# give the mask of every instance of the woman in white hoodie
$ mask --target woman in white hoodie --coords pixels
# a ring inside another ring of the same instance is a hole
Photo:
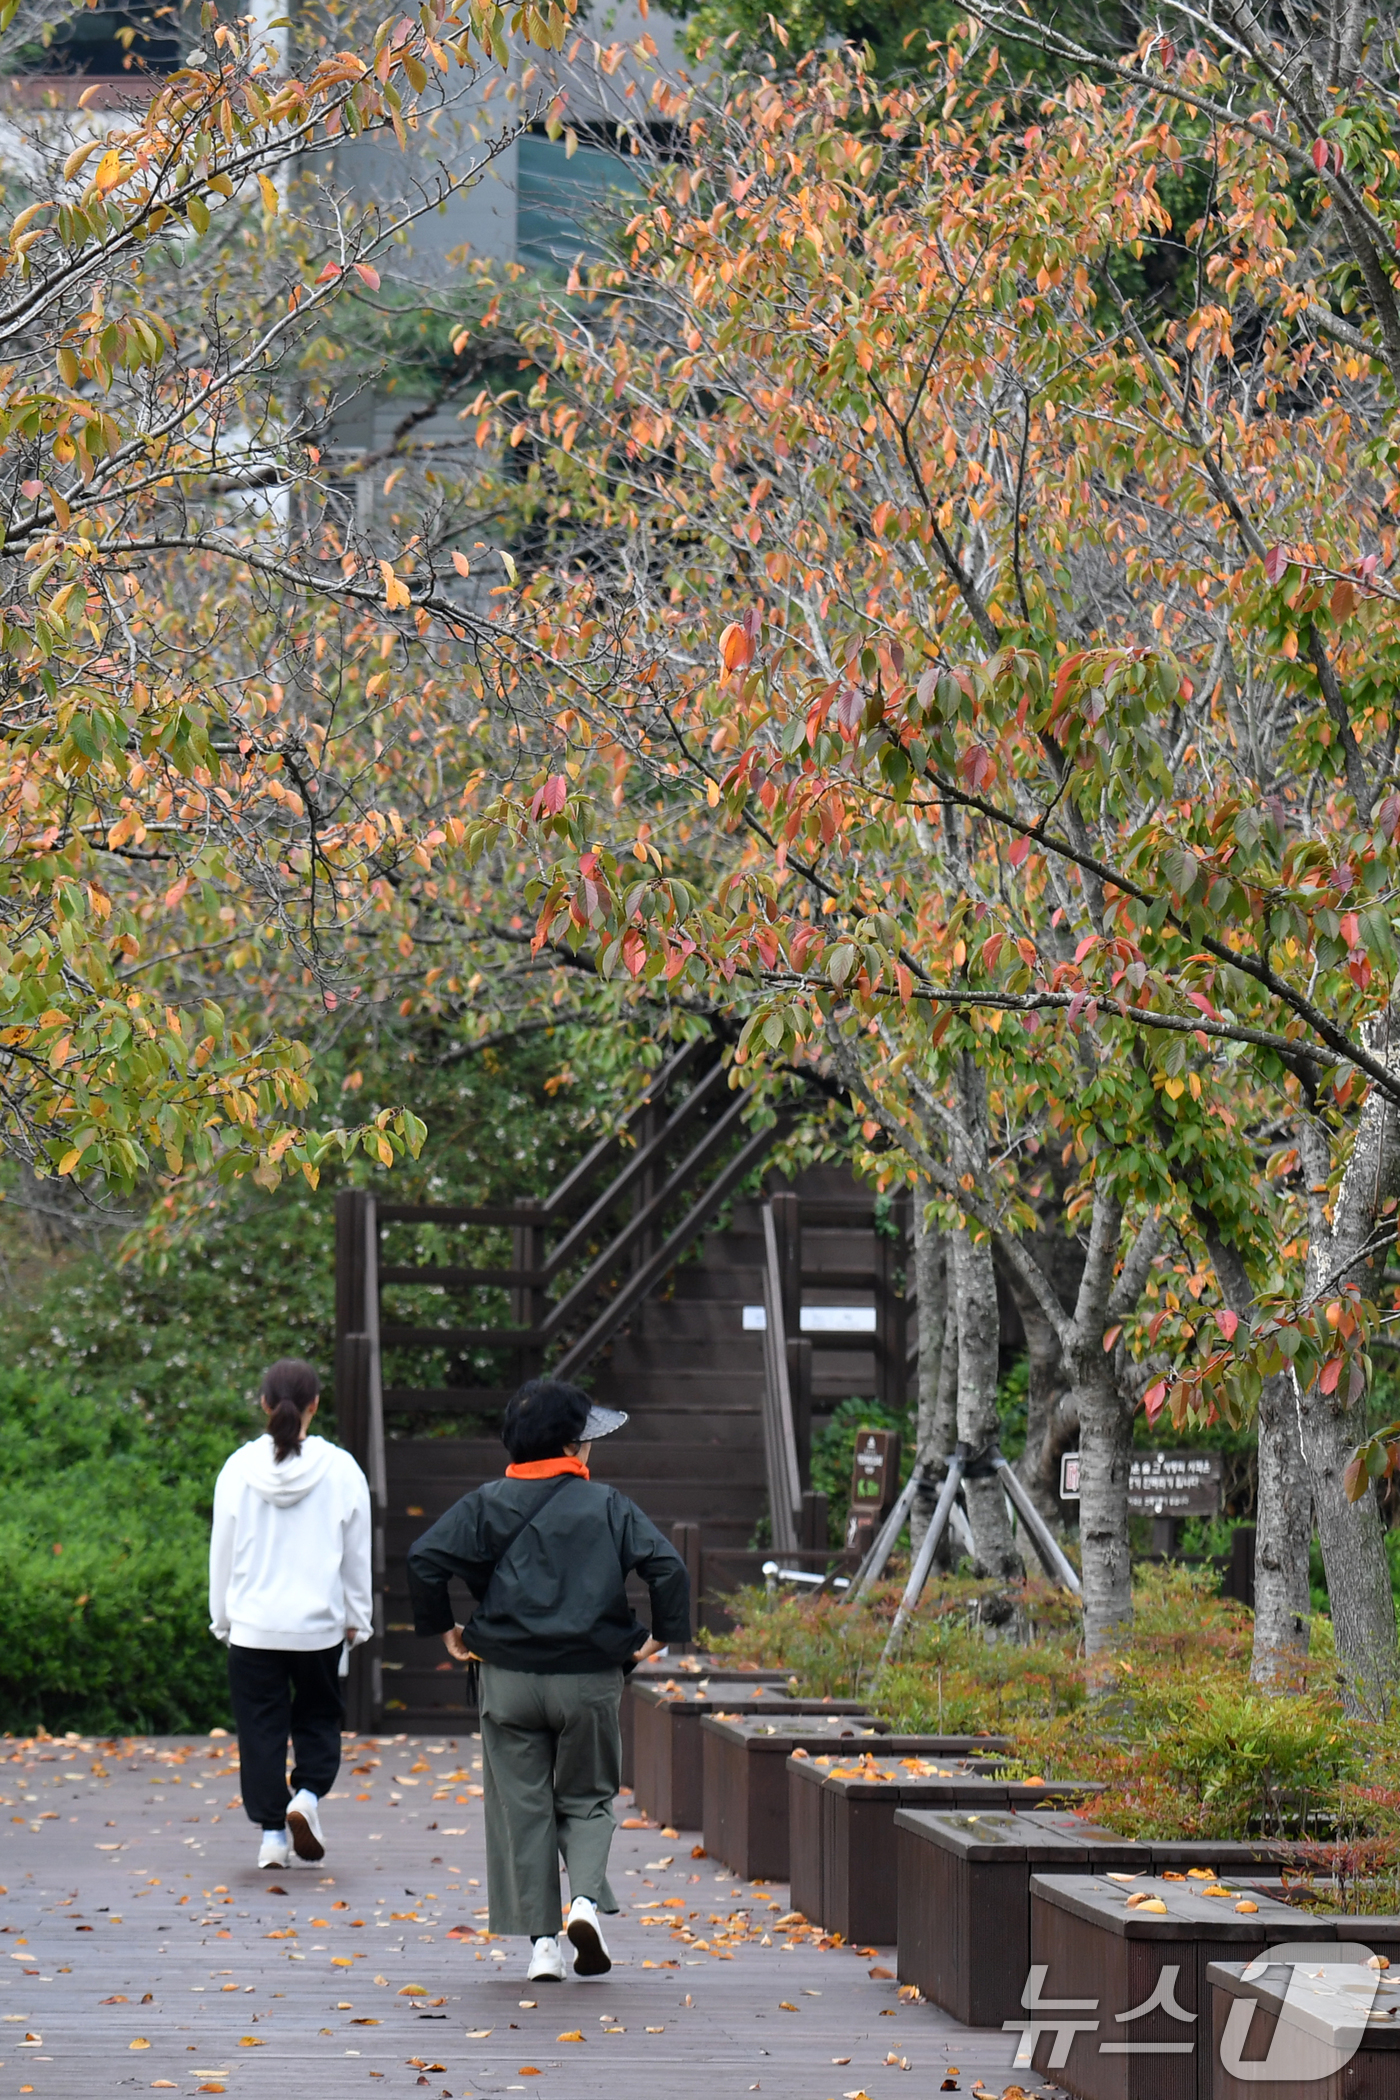
[[[233,1454],[222,1468],[215,1489],[210,1561],[210,1630],[228,1646],[231,1698],[238,1731],[244,1811],[264,1831],[257,1865],[277,1869],[289,1865],[291,1849],[311,1863],[325,1856],[318,1808],[339,1773],[344,1705],[341,1683],[347,1649],[368,1636],[372,1623],[370,1502],[365,1476],[350,1454],[306,1432],[318,1405],[318,1376],[306,1362],[287,1358],[269,1368],[261,1385],[268,1430]],[[295,1759],[289,1788],[286,1768],[289,1735]]]

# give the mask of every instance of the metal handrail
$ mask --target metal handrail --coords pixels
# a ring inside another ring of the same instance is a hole
[[[764,1350],[764,1426],[772,1542],[781,1554],[796,1551],[799,1545],[798,1514],[801,1504],[801,1485],[789,1373],[781,1269],[771,1201],[763,1203],[764,1257],[763,1287],[765,1307]]]

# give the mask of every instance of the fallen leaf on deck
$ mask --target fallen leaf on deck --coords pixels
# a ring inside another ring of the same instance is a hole
[[[795,2013],[799,2010],[795,2005],[785,2001],[779,2001],[778,2009],[787,2012]]]
[[[892,1979],[894,1972],[883,1966],[877,1965],[870,1968],[868,1973],[871,1978],[882,1979]]]
[[[848,2065],[851,2061],[851,2057],[839,2057],[830,2060],[834,2065],[843,2066]]]
[[[466,2038],[473,2039],[484,2039],[489,2037],[493,2033],[494,2029],[486,2029],[482,2030],[466,2030]]]
[[[250,2048],[264,2046],[262,2039],[249,2036],[240,2038],[239,2047]]]
[[[580,2030],[572,2030],[558,2034],[557,2038],[558,2042],[584,2042],[584,2037]]]
[[[125,1994],[119,1994],[99,2001],[102,2004],[116,2004],[130,2002]]]
[[[135,2037],[128,2045],[130,2050],[148,2049],[151,2045],[148,2039],[140,2037]]]
[[[528,2066],[523,2066],[518,2069],[517,2076],[536,2076],[540,2075],[538,2067]]]
[[[383,2024],[378,2018],[358,2016],[348,2024],[367,2026]]]
[[[414,1984],[410,1984],[400,1988],[397,1994],[412,1997],[427,1997],[426,1987]]]

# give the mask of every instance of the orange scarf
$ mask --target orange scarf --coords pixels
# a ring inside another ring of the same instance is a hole
[[[588,1467],[576,1456],[563,1455],[555,1458],[509,1465],[506,1469],[506,1477],[515,1479],[540,1480],[571,1474],[587,1479],[591,1476]]]

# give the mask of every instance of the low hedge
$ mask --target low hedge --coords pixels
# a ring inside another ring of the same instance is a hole
[[[0,1729],[15,1733],[203,1730],[229,1720],[223,1651],[207,1632],[207,1543],[213,1484],[221,1462],[252,1426],[245,1409],[228,1400],[194,1416],[157,1426],[135,1404],[122,1407],[66,1391],[56,1382],[21,1371],[0,1374],[0,1593],[4,1598],[4,1637],[0,1645]]]

